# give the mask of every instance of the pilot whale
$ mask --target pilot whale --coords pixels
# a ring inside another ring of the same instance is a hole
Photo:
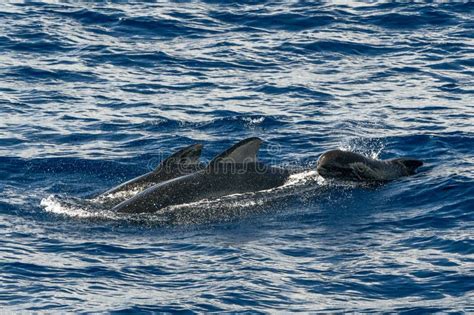
[[[251,192],[273,188],[283,185],[291,175],[289,171],[281,168],[265,165],[257,160],[257,153],[262,142],[261,138],[253,137],[241,141],[214,158],[206,167],[193,173],[172,179],[155,185],[115,206],[112,210],[121,213],[135,213],[154,212],[168,206],[193,202],[204,199],[216,198],[231,194]]]
[[[410,158],[397,158],[385,160],[377,160],[369,158],[357,153],[339,150],[332,150],[324,153],[320,156],[317,165],[317,171],[323,178],[353,181],[379,182],[388,181],[415,174],[416,169],[423,165],[422,161]]]
[[[152,171],[132,179],[113,188],[106,191],[95,198],[99,200],[113,198],[117,203],[126,199],[145,189],[150,187],[158,183],[166,181],[174,178],[193,173],[204,168],[206,166],[199,161],[202,149],[202,144],[193,144],[182,149],[174,153],[164,160]]]

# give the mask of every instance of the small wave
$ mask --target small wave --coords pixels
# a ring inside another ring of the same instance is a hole
[[[124,14],[118,11],[111,13],[100,12],[96,10],[91,10],[84,8],[82,9],[69,11],[61,10],[48,10],[45,11],[54,14],[71,18],[81,22],[85,24],[110,24],[117,23],[120,18],[124,16]]]
[[[276,95],[289,94],[293,96],[298,97],[304,98],[311,97],[315,99],[332,99],[333,97],[332,95],[320,91],[316,91],[308,87],[302,86],[282,86],[282,87],[271,85],[264,85],[254,90],[260,92],[272,95]]]
[[[373,44],[352,42],[337,40],[315,40],[317,41],[305,42],[286,42],[280,45],[278,49],[304,55],[316,52],[321,54],[336,53],[352,55],[378,55],[397,52],[403,49],[400,47],[394,47],[391,45]]]
[[[88,82],[100,80],[91,72],[84,72],[55,69],[56,70],[47,70],[25,66],[19,66],[17,67],[13,67],[9,73],[7,73],[7,76],[15,77],[19,78],[20,77],[24,80],[30,81],[53,80],[58,80],[68,82]]]
[[[129,17],[121,18],[114,28],[115,31],[119,31],[125,34],[130,34],[130,28],[140,30],[141,33],[145,33],[151,35],[166,37],[189,36],[202,36],[205,34],[216,34],[220,31],[205,26],[190,22],[188,19],[186,24],[178,19],[172,19],[163,17],[157,18],[146,16],[140,17]]]
[[[206,82],[198,82],[196,83],[190,83],[170,85],[158,84],[154,83],[142,84],[126,84],[120,87],[124,91],[143,94],[157,94],[161,91],[178,91],[189,90],[193,89],[207,91],[212,89],[216,87],[216,85],[212,83]]]
[[[72,47],[62,42],[56,42],[49,40],[30,40],[26,41],[20,41],[12,42],[8,47],[9,49],[20,52],[24,52],[49,53],[47,54],[56,53],[64,53],[73,50]]]
[[[386,28],[405,29],[410,29],[419,28],[425,26],[442,26],[452,24],[456,21],[453,15],[440,11],[434,11],[430,9],[421,9],[419,13],[405,12],[395,13],[377,14],[366,18],[364,22]]]
[[[41,200],[40,204],[46,212],[77,218],[97,218],[97,217],[114,219],[114,217],[110,217],[106,211],[101,211],[100,214],[98,212],[90,211],[86,204],[76,204],[71,201],[74,199],[65,200],[64,198],[60,198],[54,195],[49,196]]]
[[[279,13],[263,14],[260,12],[257,14],[244,12],[240,13],[226,12],[210,12],[210,16],[223,22],[230,24],[242,26],[247,26],[264,30],[279,29],[289,31],[298,31],[317,28],[318,27],[329,25],[336,20],[333,16],[320,14],[316,15],[295,13]]]
[[[196,126],[200,129],[205,130],[220,130],[223,128],[232,128],[237,130],[246,129],[265,128],[269,128],[279,126],[286,124],[280,117],[276,116],[249,115],[233,115],[231,116],[214,119],[210,121],[200,123]]]

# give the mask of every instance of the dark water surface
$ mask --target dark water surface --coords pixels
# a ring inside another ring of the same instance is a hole
[[[3,311],[137,311],[142,310],[253,311],[474,311],[474,2],[457,2],[426,4],[361,3],[313,4],[302,2],[184,2],[174,3],[118,4],[50,4],[34,3],[0,4],[0,304]],[[320,153],[333,148],[349,149],[379,158],[410,156],[426,161],[419,174],[377,187],[361,187],[329,184],[308,171],[293,181],[313,183],[293,186],[284,191],[225,198],[169,209],[160,215],[121,219],[101,212],[91,214],[72,201],[89,197],[153,168],[163,156],[194,142],[203,142],[206,160],[240,139],[256,135],[266,140],[259,155],[266,162],[312,169]]]

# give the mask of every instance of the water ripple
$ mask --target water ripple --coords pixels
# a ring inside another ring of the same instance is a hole
[[[473,286],[474,171],[472,82],[474,61],[474,2],[417,3],[373,2],[325,3],[215,0],[178,3],[75,3],[25,2],[0,4],[0,280],[0,305],[5,312],[187,312],[472,312]],[[204,143],[203,160],[207,161],[239,139],[257,135],[265,140],[259,155],[262,160],[302,171],[280,190],[232,196],[180,206],[149,216],[120,217],[86,200],[109,188],[153,169],[166,156],[187,144]],[[328,183],[314,174],[314,163],[323,151],[335,148],[347,149],[378,158],[413,156],[426,162],[418,175],[375,187]]]

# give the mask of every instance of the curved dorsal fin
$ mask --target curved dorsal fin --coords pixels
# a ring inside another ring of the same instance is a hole
[[[235,164],[256,162],[257,158],[256,156],[262,141],[259,137],[252,137],[243,140],[234,145],[217,156],[208,164],[211,165],[217,163],[235,163]]]
[[[188,165],[195,164],[199,163],[199,158],[200,158],[203,145],[201,144],[193,144],[182,149],[174,153],[170,156],[161,162],[155,170],[156,172],[164,166],[177,165],[175,164]]]

